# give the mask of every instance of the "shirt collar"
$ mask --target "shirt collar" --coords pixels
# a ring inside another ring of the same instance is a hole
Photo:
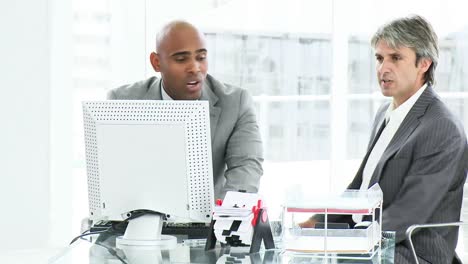
[[[392,102],[389,106],[386,112],[385,117],[385,122],[389,123],[389,119],[397,121],[401,123],[415,103],[419,98],[422,93],[423,93],[427,86],[426,82],[418,91],[409,98],[402,104],[395,109],[394,107],[394,103]]]
[[[172,100],[174,99],[170,97],[167,93],[164,88],[163,80],[161,80],[161,96],[163,100]]]
[[[164,83],[162,79],[161,81],[161,96],[163,100],[175,100],[165,91],[164,87]],[[203,95],[203,90],[202,88],[202,93],[201,98]],[[199,100],[198,98],[197,100]]]

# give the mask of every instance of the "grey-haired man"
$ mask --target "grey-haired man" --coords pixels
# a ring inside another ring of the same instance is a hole
[[[396,231],[395,263],[414,263],[413,257],[405,239],[405,231],[410,225],[459,221],[463,196],[463,189],[468,169],[468,147],[465,133],[462,125],[447,108],[434,91],[434,73],[438,60],[438,39],[430,24],[421,16],[412,16],[394,20],[382,26],[374,35],[371,42],[375,52],[377,78],[384,96],[393,98],[391,103],[384,104],[378,111],[375,119],[367,153],[354,179],[348,187],[350,189],[365,189],[378,182],[384,194],[382,222],[383,229]],[[457,263],[458,259],[455,253],[458,235],[458,227],[441,228],[420,230],[413,237],[415,249],[420,263]],[[363,220],[359,217],[336,216],[328,218],[333,222],[347,222],[352,225]],[[323,216],[315,216],[300,225],[304,227],[310,227],[323,220]]]

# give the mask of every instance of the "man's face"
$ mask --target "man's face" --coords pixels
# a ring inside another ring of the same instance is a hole
[[[397,107],[403,103],[415,93],[424,83],[424,74],[428,69],[431,63],[429,59],[422,58],[416,66],[416,53],[410,48],[402,46],[396,49],[389,47],[385,41],[379,41],[376,46],[375,50],[377,78],[383,94],[385,96],[393,97],[395,106]]]
[[[207,73],[208,64],[207,63],[207,52],[203,38],[197,31],[192,28],[187,27],[183,28],[174,29],[164,38],[157,53],[151,53],[151,62],[155,70],[161,73],[164,84],[165,91],[175,100],[195,100],[200,98],[202,89]]]

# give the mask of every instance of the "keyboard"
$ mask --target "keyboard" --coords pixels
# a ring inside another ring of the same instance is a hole
[[[165,223],[163,226],[162,230],[162,234],[169,235],[183,235],[188,237],[188,239],[205,239],[207,238],[209,234],[210,228],[209,224],[201,223]]]

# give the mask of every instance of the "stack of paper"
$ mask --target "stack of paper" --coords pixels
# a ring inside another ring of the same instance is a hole
[[[221,206],[214,207],[214,213],[213,218],[215,221],[214,228],[214,232],[217,240],[223,243],[226,243],[235,246],[250,245],[251,243],[253,232],[253,227],[252,222],[255,216],[253,208],[258,205],[258,202],[260,198],[258,194],[238,192],[228,192]]]

